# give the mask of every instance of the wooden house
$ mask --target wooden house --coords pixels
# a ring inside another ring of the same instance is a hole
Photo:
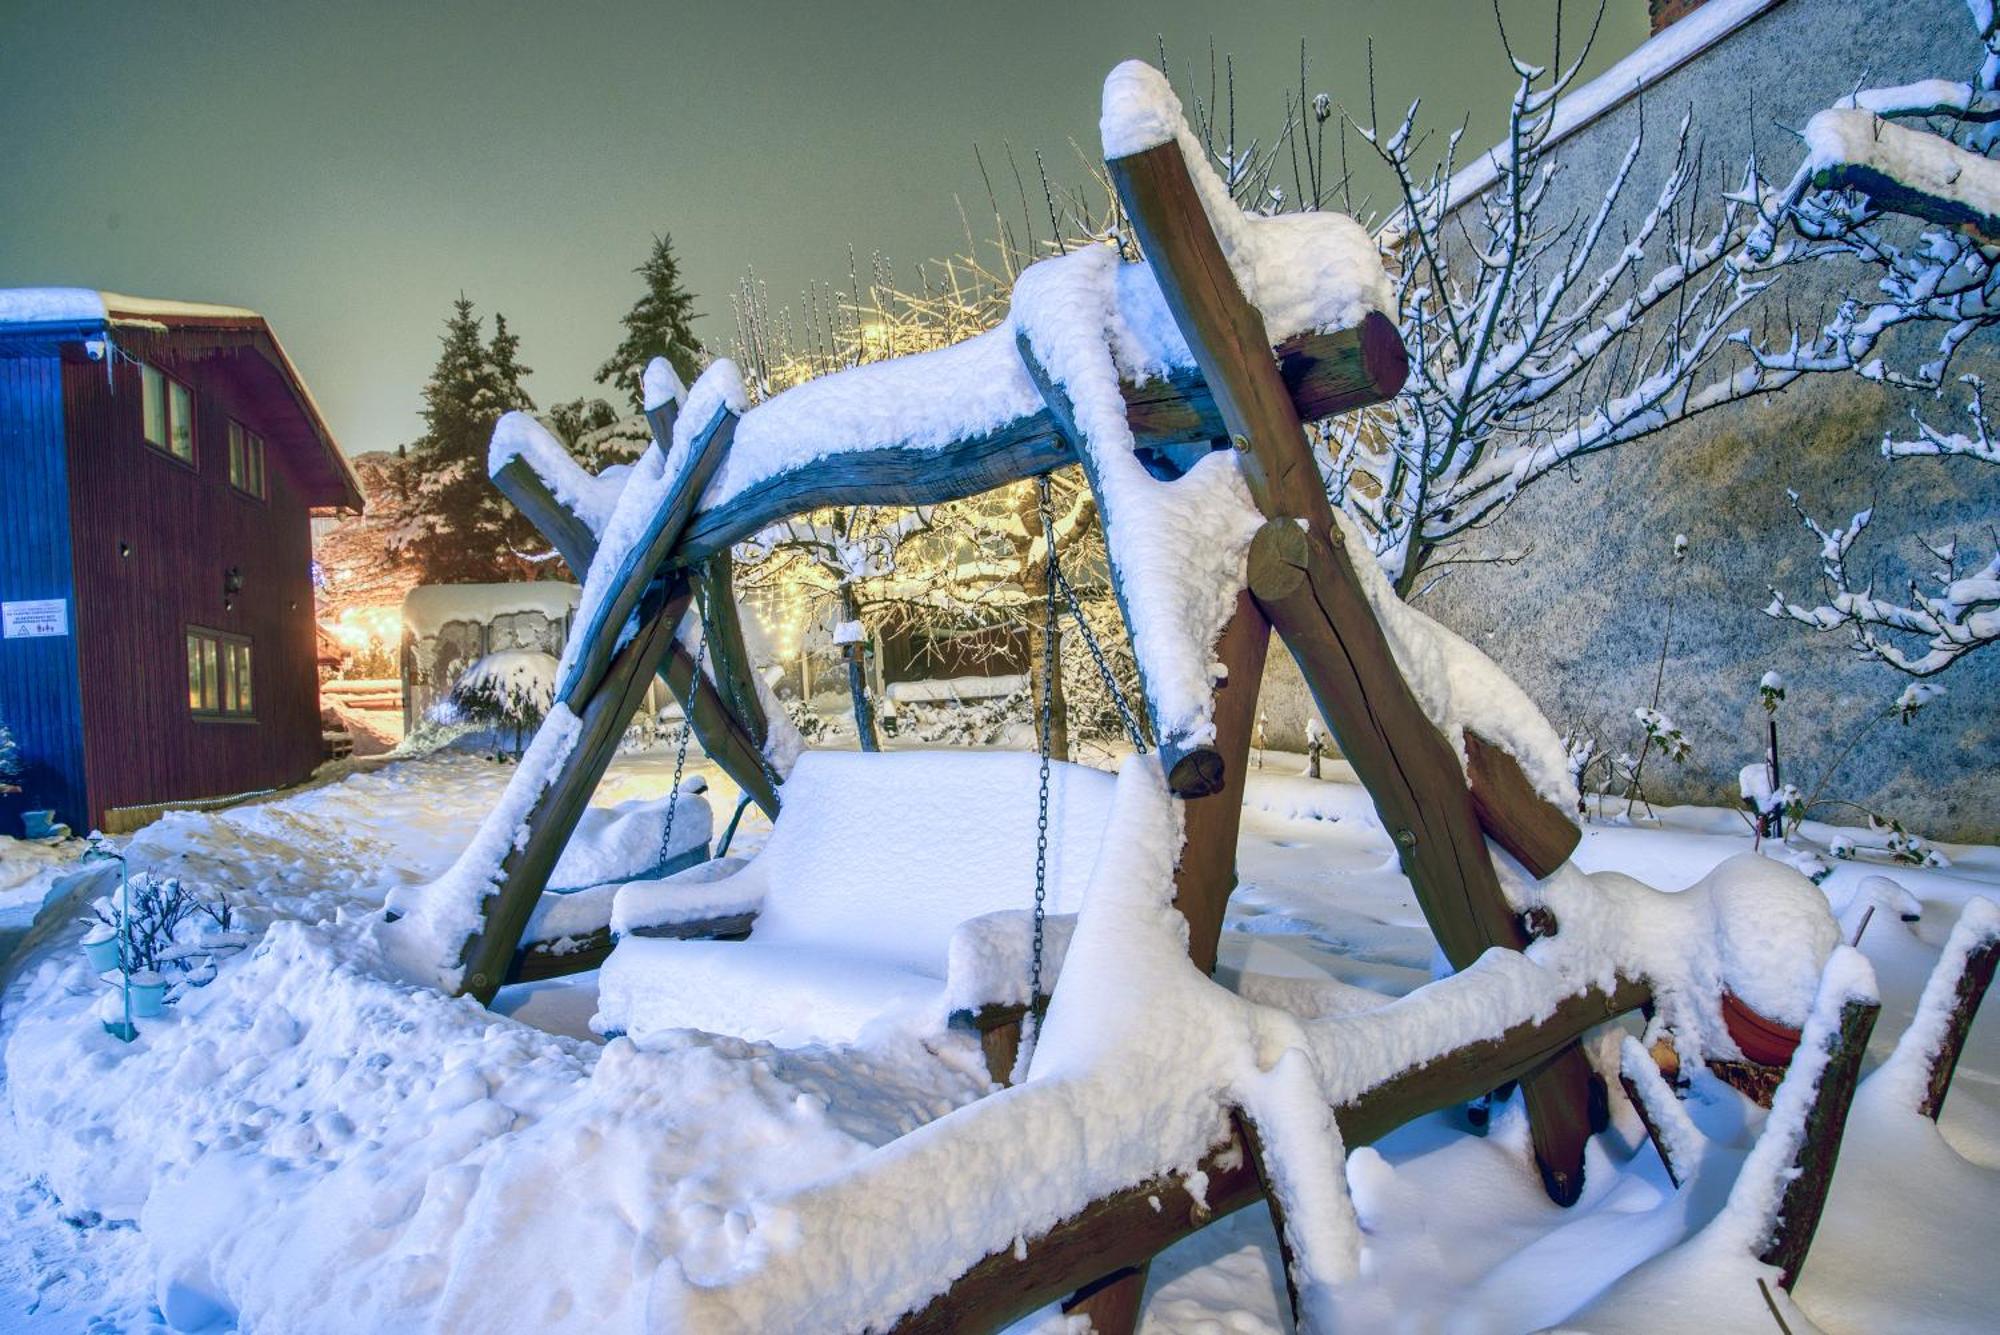
[[[262,316],[237,308],[138,299],[83,289],[0,289],[0,711],[20,745],[19,794],[0,796],[0,833],[18,833],[23,810],[51,809],[74,829],[129,827],[151,808],[263,790],[303,779],[321,759],[310,519],[315,511],[359,510],[363,494],[300,376]]]

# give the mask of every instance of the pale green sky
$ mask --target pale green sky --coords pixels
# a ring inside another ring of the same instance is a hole
[[[793,303],[809,279],[845,280],[848,250],[885,253],[904,269],[963,245],[955,193],[976,213],[986,209],[972,146],[1001,163],[1009,143],[1029,166],[1036,147],[1066,179],[1081,175],[1069,143],[1093,144],[1102,75],[1122,57],[1153,56],[1163,36],[1177,82],[1206,78],[1208,43],[1236,55],[1238,120],[1246,133],[1270,133],[1298,82],[1299,39],[1309,44],[1308,88],[1358,110],[1365,104],[1365,39],[1372,34],[1384,111],[1420,95],[1440,128],[1472,113],[1468,143],[1484,149],[1501,128],[1510,80],[1486,0],[1293,0],[1283,3],[953,3],[789,4],[742,0],[722,4],[156,3],[0,0],[0,286],[68,284],[256,307],[272,319],[350,453],[392,447],[420,430],[415,415],[443,316],[460,290],[519,330],[539,403],[598,392],[589,375],[614,345],[652,232],[670,231],[708,319],[696,327],[716,345],[731,333],[726,294],[749,266],[768,283],[774,304]],[[1611,0],[1591,65],[1601,69],[1645,39],[1646,0]],[[1546,58],[1555,0],[1505,0],[1508,30],[1523,53]],[[1572,42],[1595,5],[1569,0]]]

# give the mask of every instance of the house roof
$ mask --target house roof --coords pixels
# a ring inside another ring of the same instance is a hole
[[[0,341],[74,342],[99,332],[108,333],[114,343],[169,337],[177,347],[254,347],[271,373],[251,388],[276,412],[287,412],[300,428],[274,439],[296,466],[310,506],[360,511],[365,503],[359,481],[326,424],[324,416],[269,323],[257,312],[239,307],[138,297],[92,289],[50,287],[0,289]]]

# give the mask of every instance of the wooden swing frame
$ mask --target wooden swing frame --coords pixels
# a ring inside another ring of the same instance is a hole
[[[1197,365],[1158,382],[1124,387],[1129,421],[1139,446],[1164,459],[1235,447],[1251,496],[1267,520],[1250,547],[1247,583],[1214,651],[1227,674],[1215,697],[1213,741],[1157,738],[1170,789],[1188,801],[1174,903],[1187,920],[1192,961],[1211,971],[1229,894],[1262,672],[1273,629],[1291,651],[1338,746],[1369,793],[1446,959],[1462,969],[1491,947],[1519,950],[1558,927],[1543,914],[1531,926],[1508,907],[1489,849],[1489,838],[1538,879],[1562,867],[1581,837],[1570,815],[1537,795],[1511,754],[1469,733],[1464,756],[1425,713],[1399,667],[1338,530],[1302,424],[1391,399],[1407,376],[1406,352],[1392,322],[1371,312],[1358,327],[1270,344],[1261,313],[1241,294],[1178,145],[1172,142],[1106,162],[1129,221]],[[934,504],[1082,463],[1107,527],[1120,521],[1081,444],[1068,399],[1021,336],[1018,351],[1045,404],[1043,411],[937,450],[893,446],[849,451],[790,469],[716,506],[699,504],[738,420],[726,407],[696,433],[643,552],[630,562],[562,697],[582,723],[575,747],[535,801],[462,958],[462,991],[488,1003],[504,982],[595,968],[610,947],[609,933],[558,956],[520,943],[531,913],[649,681],[664,679],[709,756],[773,818],[784,794],[764,756],[770,732],[736,618],[729,549],[790,514],[843,503]],[[1037,1237],[980,1261],[897,1328],[910,1331],[992,1329],[1057,1299],[1109,1331],[1133,1329],[1150,1257],[1218,1216],[1270,1196],[1256,1130],[1239,1114],[1229,1140],[1208,1155],[1206,1201],[1197,1202],[1177,1179],[1130,1184]],[[1520,1081],[1545,1190],[1565,1206],[1582,1193],[1585,1141],[1606,1122],[1605,1091],[1578,1044],[1590,1029],[1651,1003],[1644,980],[1622,978],[1614,988],[1573,994],[1550,1015],[1397,1074],[1335,1110],[1346,1145],[1362,1145],[1413,1119]],[[589,569],[597,546],[590,528],[522,457],[497,468],[493,480],[579,574]],[[702,672],[675,634],[699,583],[706,593],[709,672]],[[988,1053],[1011,1046],[1015,1012],[995,1011],[986,1026]],[[673,404],[648,413],[658,448],[672,443]],[[747,919],[675,928],[675,935],[742,934]],[[1840,1130],[1833,1128],[1800,1153],[1829,1164]],[[1793,1242],[1800,1258],[1818,1212]]]

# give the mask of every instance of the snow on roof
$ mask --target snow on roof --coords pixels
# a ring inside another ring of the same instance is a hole
[[[100,322],[115,324],[135,322],[170,323],[176,320],[237,321],[252,325],[264,325],[263,317],[250,309],[216,304],[156,299],[76,287],[0,288],[0,326]]]
[[[252,330],[269,340],[271,352],[337,473],[358,507],[364,497],[360,483],[327,426],[325,415],[267,320],[255,310],[236,306],[151,298],[77,287],[31,287],[0,290],[0,332],[9,328],[32,329],[39,326],[101,324],[112,327],[163,329],[172,326],[234,326]]]
[[[109,319],[102,293],[91,289],[56,287],[0,289],[0,326],[101,322]]]
[[[488,623],[500,616],[536,611],[551,620],[561,620],[573,609],[579,596],[578,585],[563,581],[525,581],[521,582],[477,584],[421,585],[410,590],[403,603],[403,622],[418,638],[434,635],[451,622]]]

